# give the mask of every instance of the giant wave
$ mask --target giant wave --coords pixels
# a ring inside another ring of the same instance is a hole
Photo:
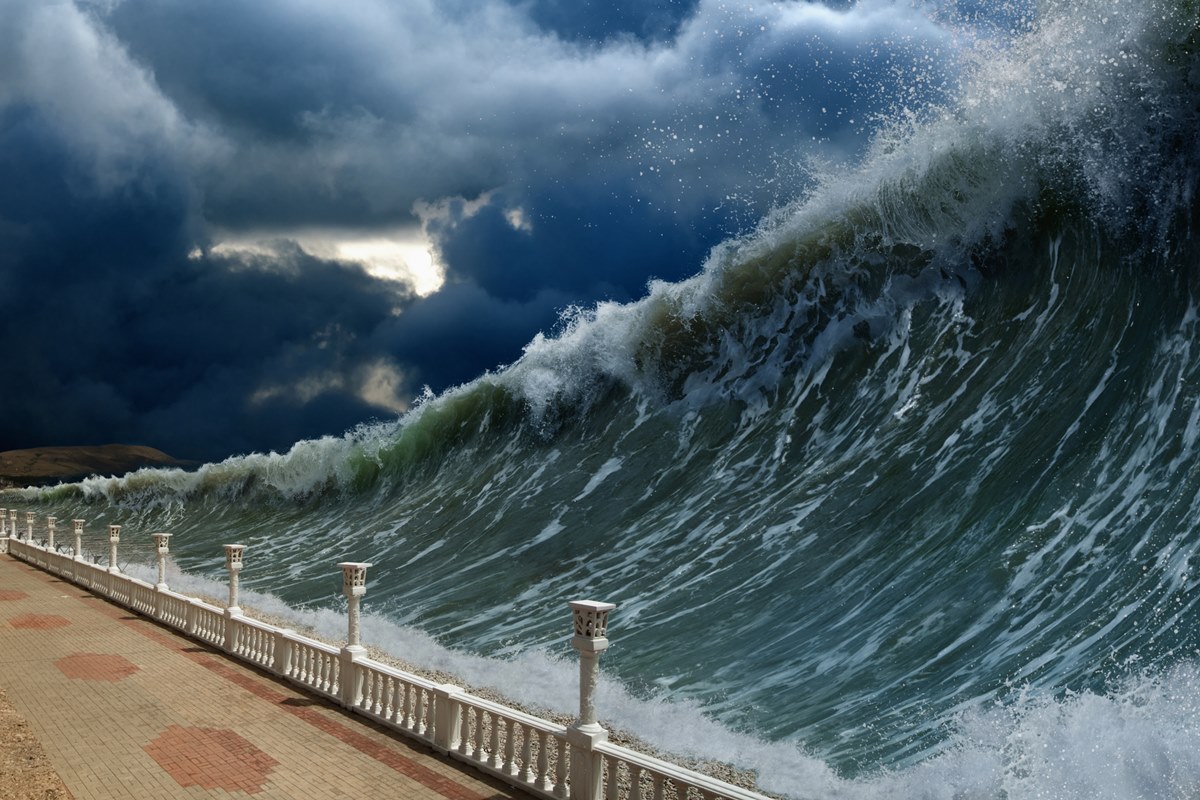
[[[572,311],[558,336],[535,338],[517,363],[423,402],[399,420],[187,471],[160,469],[25,494],[56,514],[172,531],[175,562],[197,583],[219,578],[219,543],[236,539],[251,546],[243,583],[273,592],[280,609],[317,620],[337,603],[331,564],[347,557],[375,562],[368,601],[377,640],[530,698],[551,674],[571,686],[563,645],[563,601],[582,595],[616,602],[602,714],[666,747],[757,768],[764,787],[799,797],[1193,797],[1200,791],[1195,565],[1200,550],[1200,362],[1195,190],[1200,156],[1200,69],[1195,2],[1046,3],[1029,29],[1004,42],[981,42],[956,100],[884,125],[858,167],[816,177],[816,188],[745,236],[721,245],[692,280],[653,284],[642,301]]]

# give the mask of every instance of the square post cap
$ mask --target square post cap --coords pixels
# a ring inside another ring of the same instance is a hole
[[[237,544],[225,544],[224,547],[226,558],[226,566],[228,570],[235,571],[240,570],[243,565],[243,553],[246,547],[245,545]]]
[[[118,542],[121,528],[121,525],[113,524],[108,525],[109,538],[110,542]]]
[[[172,534],[163,532],[157,532],[152,534],[158,551],[160,553],[167,553],[168,551],[169,540]]]
[[[568,602],[573,614],[574,632],[575,637],[586,639],[599,639],[606,638],[608,614],[617,607],[611,603],[586,600],[578,600]]]
[[[74,529],[81,532],[86,521],[82,519],[74,519],[72,520],[74,527]]]
[[[366,590],[366,570],[374,564],[367,562],[339,562],[338,566],[342,569],[343,581],[343,593],[347,597],[364,595]]]

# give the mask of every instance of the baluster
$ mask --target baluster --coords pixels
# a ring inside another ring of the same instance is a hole
[[[626,762],[626,765],[629,771],[630,777],[630,785],[629,800],[642,800],[642,777],[643,769],[639,766],[635,764]]]
[[[606,785],[606,800],[619,800],[620,785],[619,776],[619,769],[620,763],[615,756],[604,756],[604,762],[607,766]]]
[[[504,772],[509,775],[516,775],[518,771],[515,758],[516,748],[516,739],[519,726],[514,720],[506,720],[505,727],[505,734],[504,761],[502,767]]]
[[[374,676],[372,673],[368,672],[362,677],[361,684],[360,697],[356,698],[355,703],[359,709],[370,712],[373,705],[372,690],[373,692]]]
[[[474,745],[472,755],[473,759],[479,762],[484,762],[486,754],[484,746],[485,728],[485,715],[483,709],[475,709],[475,718]]]
[[[358,697],[354,699],[352,704],[359,709],[370,712],[372,705],[372,694],[374,678],[373,673],[367,672],[361,676],[361,686]]]
[[[413,687],[414,691],[412,709],[412,732],[422,735],[426,732],[425,717],[425,705],[427,697],[427,690],[420,687]]]
[[[522,739],[521,760],[523,767],[520,774],[520,780],[525,783],[533,784],[537,777],[534,767],[532,757],[533,730],[527,725],[521,724]]]
[[[471,738],[470,733],[470,719],[474,709],[470,706],[465,704],[460,704],[461,712],[460,734],[458,746],[458,752],[465,757],[470,755]]]
[[[383,714],[386,708],[385,683],[385,676],[381,673],[367,673],[374,676],[371,682],[373,685],[373,692],[371,700],[371,705],[369,709],[372,713],[379,715]]]
[[[494,712],[488,711],[488,717],[490,726],[489,749],[487,764],[491,767],[498,769],[503,767],[503,759],[500,747],[500,730],[502,722],[502,718]]]
[[[653,789],[653,800],[663,800],[664,796],[664,789],[665,779],[662,774],[656,772],[652,773]]]
[[[394,677],[389,685],[389,707],[387,718],[390,722],[394,723],[396,727],[404,727],[405,708],[406,694],[403,680]]]
[[[549,759],[548,744],[547,740],[548,736],[547,732],[543,730],[538,730],[538,743],[537,776],[536,788],[548,792],[553,789],[553,784],[549,776]]]
[[[567,789],[566,778],[568,773],[567,752],[568,750],[565,738],[560,739],[556,737],[554,741],[557,746],[557,756],[555,772],[555,783],[553,791],[556,797],[563,798],[567,797]]]
[[[399,728],[402,711],[400,707],[401,691],[401,682],[399,678],[389,676],[386,683],[385,696],[385,708],[383,712],[384,719],[394,724]]]
[[[402,727],[409,730],[413,730],[413,712],[410,706],[415,695],[416,689],[413,685],[406,682],[399,682],[397,690],[404,694],[398,699],[397,716],[397,723]]]

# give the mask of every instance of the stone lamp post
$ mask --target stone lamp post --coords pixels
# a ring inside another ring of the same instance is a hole
[[[108,571],[112,573],[120,572],[117,562],[118,544],[120,540],[120,534],[121,526],[116,524],[111,524],[108,526],[109,540],[109,566]]]
[[[7,509],[0,508],[0,538],[8,538],[7,515]]]
[[[55,549],[55,531],[57,518],[53,516],[48,516],[47,521],[47,549],[53,552]]]
[[[239,574],[243,566],[243,557],[246,546],[239,544],[225,544],[224,548],[226,557],[226,567],[229,573],[229,598],[226,611],[240,614],[239,599]]]
[[[341,649],[341,699],[344,706],[352,707],[358,704],[362,695],[363,678],[355,663],[365,657],[366,649],[360,645],[360,601],[366,590],[366,570],[373,564],[365,562],[339,562],[343,578],[343,593],[348,602],[348,627],[347,644]]]
[[[594,750],[597,745],[607,740],[609,734],[598,722],[594,695],[597,681],[599,655],[610,646],[606,634],[609,613],[617,607],[612,603],[582,600],[569,602],[573,619],[573,635],[571,645],[580,653],[580,709],[578,721],[567,729],[567,740],[572,750],[570,759],[571,791],[573,800],[598,800],[602,795],[602,755]]]
[[[576,727],[589,730],[600,730],[595,706],[594,695],[598,674],[598,662],[600,654],[608,648],[609,642],[606,636],[608,614],[616,608],[615,604],[585,600],[569,602],[573,613],[574,633],[570,644],[580,653],[580,712]]]
[[[166,557],[169,551],[169,545],[170,533],[159,532],[152,534],[156,545],[158,578],[156,588],[160,591],[166,590],[167,586],[165,580],[165,567]]]
[[[9,509],[8,514],[10,537],[15,539],[19,538],[17,526],[17,513],[15,509]]]
[[[83,528],[85,521],[82,519],[73,519],[74,545],[74,557],[77,561],[82,558],[82,540]]]
[[[342,569],[343,579],[343,592],[348,602],[348,628],[347,647],[360,647],[360,600],[366,591],[366,570],[373,564],[365,562],[341,562],[337,565]]]
[[[26,512],[26,534],[25,538],[27,543],[32,543],[32,537],[35,519],[35,515],[34,512]]]
[[[226,652],[234,652],[237,646],[238,621],[243,617],[239,603],[239,575],[244,563],[243,559],[246,546],[239,544],[224,544],[226,566],[229,576],[229,596],[227,606],[224,612],[225,622],[223,646]]]

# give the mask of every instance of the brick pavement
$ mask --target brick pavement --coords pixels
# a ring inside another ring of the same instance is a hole
[[[475,800],[529,797],[518,790],[471,771],[417,743],[406,740],[209,648],[5,555],[0,555],[0,682],[13,706],[29,721],[53,765],[76,800],[116,798],[208,798],[245,797],[287,800],[376,797],[422,800]]]

